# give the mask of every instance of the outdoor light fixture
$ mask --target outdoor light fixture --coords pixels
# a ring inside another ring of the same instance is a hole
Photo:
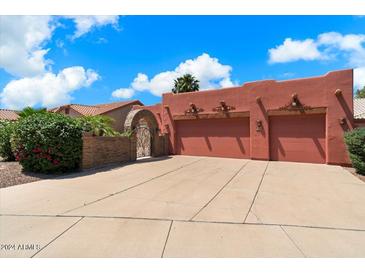
[[[335,94],[337,96],[341,96],[342,94],[342,90],[340,89],[336,89]]]
[[[165,132],[168,134],[170,134],[170,128],[168,124],[166,124],[165,127]]]
[[[298,96],[295,92],[293,95],[292,93],[292,101],[291,105],[294,107],[296,107],[300,105],[299,98],[298,100]]]
[[[259,103],[260,103],[262,99],[261,98],[259,95],[257,98],[256,96],[256,102]]]
[[[339,124],[341,125],[345,125],[346,123],[346,118],[343,117],[339,119]]]
[[[263,130],[262,120],[261,122],[261,120],[257,120],[256,123],[256,131],[259,132]]]

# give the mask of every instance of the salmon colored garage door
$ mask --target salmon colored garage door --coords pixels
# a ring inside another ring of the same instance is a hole
[[[317,163],[325,163],[325,115],[321,114],[319,115],[302,115],[274,116],[270,117],[270,156],[271,160],[300,162]]]
[[[226,119],[211,119],[187,120],[177,121],[176,125],[177,137],[177,154],[188,155],[239,158],[250,158],[250,143],[249,122],[249,118],[228,118]]]

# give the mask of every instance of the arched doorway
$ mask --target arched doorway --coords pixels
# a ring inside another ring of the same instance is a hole
[[[138,122],[135,128],[136,146],[136,155],[137,159],[139,158],[150,157],[151,153],[152,135],[149,127],[148,124],[144,118],[143,118],[138,121]]]
[[[132,141],[131,150],[131,155],[135,156],[135,159],[142,157],[152,156],[152,157],[161,155],[161,140],[162,136],[159,136],[158,131],[159,133],[158,123],[154,115],[151,111],[144,109],[137,109],[129,112],[126,118],[124,126],[125,131],[132,131],[132,135],[131,137]]]

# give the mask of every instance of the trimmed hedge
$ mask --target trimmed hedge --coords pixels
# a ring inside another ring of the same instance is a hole
[[[13,122],[4,120],[0,120],[0,155],[4,160],[9,161],[14,161],[15,159],[11,146],[11,137],[14,131],[17,122]]]
[[[46,173],[65,172],[71,170],[77,169],[80,165],[82,154],[82,128],[76,120],[70,117],[61,114],[49,113],[35,114],[25,118],[20,119],[15,129],[12,144],[13,149],[16,159],[23,167],[27,171]]]
[[[365,175],[365,128],[357,128],[353,130],[345,133],[345,137],[344,137],[349,153],[350,158],[353,166],[356,170],[356,172],[360,174]]]

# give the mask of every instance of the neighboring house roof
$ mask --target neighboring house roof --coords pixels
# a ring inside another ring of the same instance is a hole
[[[0,109],[0,120],[9,120],[13,121],[18,119],[19,117],[19,116],[17,112],[13,110],[4,109]]]
[[[365,98],[354,98],[354,118],[359,119],[364,119],[365,117]]]
[[[56,108],[50,109],[49,110],[49,111],[54,112],[58,112],[65,108],[69,108],[85,116],[91,116],[104,114],[115,109],[127,106],[128,105],[144,105],[138,100],[134,100],[130,101],[123,101],[105,104],[89,105],[74,104],[64,105]]]

